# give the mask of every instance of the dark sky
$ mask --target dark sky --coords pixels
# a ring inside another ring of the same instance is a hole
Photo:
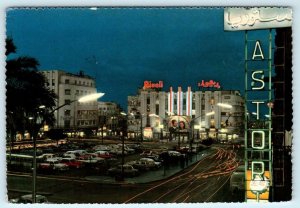
[[[142,86],[144,80],[157,81],[164,80],[164,90],[168,90],[169,86],[177,87],[181,85],[184,89],[188,86],[192,86],[192,90],[196,90],[198,81],[211,79],[219,81],[223,89],[231,89],[244,90],[244,32],[224,32],[223,27],[223,9],[180,9],[176,8],[160,9],[105,9],[91,10],[87,8],[75,8],[71,9],[11,9],[7,11],[7,35],[12,37],[17,48],[18,55],[35,57],[39,62],[41,70],[61,69],[73,73],[77,73],[82,69],[86,74],[96,77],[98,91],[107,93],[101,100],[118,102],[126,108],[127,96],[136,94],[137,89]]]

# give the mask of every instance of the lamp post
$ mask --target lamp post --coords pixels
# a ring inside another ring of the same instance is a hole
[[[39,116],[35,116],[37,117],[29,117],[29,121],[30,120],[35,123],[33,123],[32,137],[33,143],[33,153],[32,178],[33,176],[32,185],[32,202],[35,203],[36,203],[36,157],[36,150],[37,152],[36,145],[36,137],[39,131],[46,120],[46,117],[43,117],[43,119]],[[101,97],[104,96],[104,93],[96,93],[88,95],[87,95],[80,98],[81,99],[73,100],[72,101],[62,104],[64,105],[59,106],[47,114],[50,115],[54,113],[54,112],[67,105],[69,105],[74,102],[89,102],[95,100],[96,100]],[[39,109],[44,109],[45,107],[46,106],[43,105],[39,106]]]
[[[124,149],[125,143],[124,138],[125,140],[124,133],[122,130],[121,140],[122,138],[122,161],[121,172],[121,176],[120,180],[122,180],[123,182],[124,178],[124,169],[123,165],[124,167],[124,161],[125,163],[124,158]],[[128,118],[128,114],[127,114],[124,112],[120,112],[120,115],[125,116],[126,122],[127,123]]]
[[[221,108],[227,109],[231,109],[234,107],[232,105],[225,103],[217,103],[217,105]],[[229,119],[231,116],[232,115],[230,111],[227,115],[227,117],[225,121],[225,129],[228,125]],[[217,133],[217,140],[218,138],[218,131]],[[226,135],[227,140],[228,140],[227,136]],[[225,134],[227,135],[229,133]]]

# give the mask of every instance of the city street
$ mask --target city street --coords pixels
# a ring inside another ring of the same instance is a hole
[[[184,170],[168,178],[162,180],[145,183],[127,183],[126,179],[122,182],[109,184],[98,181],[90,181],[85,178],[57,176],[38,176],[37,183],[37,192],[46,196],[50,202],[55,203],[155,203],[208,202],[216,202],[237,201],[241,200],[237,196],[233,196],[229,191],[229,181],[231,173],[238,165],[236,154],[231,150],[226,148],[216,147],[212,154],[208,155]],[[25,174],[8,172],[8,195],[10,199],[27,193],[31,193],[32,184],[30,174]]]

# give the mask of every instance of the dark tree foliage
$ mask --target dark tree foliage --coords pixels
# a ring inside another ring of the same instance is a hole
[[[55,93],[50,90],[46,87],[46,80],[42,73],[40,73],[36,68],[40,65],[36,59],[29,57],[19,57],[10,59],[9,56],[12,53],[16,53],[16,48],[11,38],[6,39],[6,53],[7,57],[6,64],[6,103],[7,125],[7,130],[13,136],[17,131],[24,132],[24,130],[30,130],[31,126],[28,124],[32,122],[27,118],[31,117],[35,118],[39,117],[47,122],[47,124],[51,124],[54,120],[53,115],[48,115],[55,105],[55,101],[56,97]],[[43,105],[46,107],[42,109],[38,108]]]

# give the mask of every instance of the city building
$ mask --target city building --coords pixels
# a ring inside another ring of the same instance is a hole
[[[192,91],[191,86],[184,89],[181,87],[174,88],[170,87],[168,92],[162,90],[163,86],[163,81],[149,85],[150,81],[145,81],[143,88],[139,89],[137,95],[132,96],[128,96],[128,137],[135,137],[142,136],[145,138],[157,138],[168,137],[170,133],[169,129],[175,120],[179,128],[180,121],[185,127],[185,129],[191,129],[194,138],[202,139],[211,138],[227,141],[233,139],[243,136],[244,114],[244,100],[239,91],[221,90],[218,82],[211,81],[198,83],[199,90]]]
[[[112,135],[116,135],[118,130],[120,118],[122,110],[120,106],[116,103],[112,102],[98,102],[98,106],[99,124],[99,128],[100,132],[98,132],[98,135],[102,136]]]
[[[292,133],[293,117],[292,94],[292,30],[290,26],[286,28],[280,28],[276,29],[275,44],[276,49],[274,55],[274,63],[276,75],[273,77],[274,99],[274,105],[272,115],[272,124],[273,129],[272,133],[273,155],[273,178],[274,182],[273,188],[272,201],[280,202],[283,201],[288,201],[292,199]]]
[[[69,73],[59,70],[47,70],[42,72],[46,78],[48,87],[56,93],[57,97],[57,102],[56,107],[62,106],[66,103],[70,103],[70,105],[67,105],[59,109],[54,113],[56,121],[53,128],[59,128],[71,130],[77,132],[81,130],[90,128],[91,129],[98,127],[98,105],[97,101],[85,102],[86,103],[72,102],[83,96],[95,93],[97,92],[96,88],[95,79],[85,74],[81,71],[77,74],[73,74]]]

